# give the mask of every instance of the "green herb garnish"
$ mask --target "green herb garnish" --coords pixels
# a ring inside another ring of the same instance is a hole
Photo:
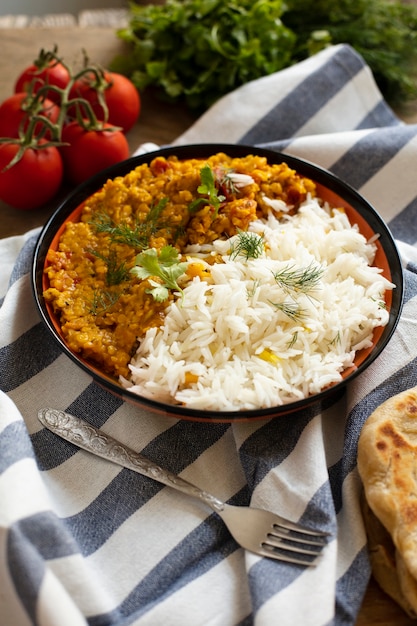
[[[219,184],[230,194],[236,194],[238,191],[238,187],[233,178],[233,174],[236,172],[232,169],[227,169],[229,170],[223,171],[222,175],[219,179]]]
[[[261,280],[259,279],[255,279],[253,282],[251,287],[249,288],[247,288],[247,295],[248,299],[251,298],[253,298],[255,294],[257,289],[259,288],[261,284]]]
[[[387,305],[384,299],[383,300],[383,296],[382,296],[379,298],[371,297],[370,299],[373,301],[378,303],[379,308],[384,309],[384,310],[387,309]]]
[[[114,224],[109,216],[99,213],[91,223],[98,233],[104,233],[108,234],[112,243],[125,244],[137,250],[144,250],[149,244],[149,239],[156,231],[164,226],[160,221],[161,214],[163,210],[168,202],[168,198],[164,198],[156,205],[151,207],[144,221],[135,223],[134,228],[125,223]]]
[[[112,286],[117,285],[124,281],[128,279],[129,275],[129,271],[124,261],[120,263],[118,261],[116,252],[114,250],[110,250],[109,254],[107,256],[102,254],[96,250],[89,250],[90,253],[96,257],[102,260],[107,265],[106,282],[107,286]]]
[[[293,347],[297,341],[298,337],[298,331],[295,331],[292,336],[290,341],[288,342],[287,349],[289,349]]]
[[[208,204],[214,207],[216,215],[222,202],[224,202],[226,198],[220,194],[216,186],[216,180],[213,171],[209,165],[205,165],[200,171],[201,183],[197,189],[197,192],[207,197],[197,199],[190,203],[189,208],[190,213],[198,210],[200,206]]]
[[[246,260],[259,258],[264,251],[264,242],[262,236],[258,235],[257,233],[239,230],[235,240],[231,243],[230,254],[231,260],[235,260],[238,256],[243,256]]]
[[[323,268],[310,263],[306,268],[296,268],[292,264],[273,274],[275,280],[282,288],[286,293],[295,292],[306,294],[314,290],[317,286],[324,272]]]
[[[105,291],[94,291],[93,298],[90,309],[90,313],[96,316],[101,315],[111,308],[118,300],[120,296],[120,292],[107,290]]]
[[[341,340],[340,331],[337,331],[336,335],[335,336],[329,343],[329,345],[333,345],[334,346],[341,343]]]
[[[291,319],[293,322],[299,321],[305,318],[305,312],[300,306],[297,302],[289,302],[285,301],[285,302],[276,303],[269,301],[271,305]]]
[[[145,292],[151,294],[156,301],[161,302],[165,301],[169,295],[169,290],[178,290],[183,296],[183,292],[176,281],[185,271],[187,267],[187,263],[179,261],[180,257],[178,252],[174,247],[167,245],[162,248],[159,254],[154,248],[148,249],[138,254],[135,261],[137,265],[130,270],[133,275],[142,280],[147,279],[152,287]],[[157,282],[152,278],[159,278],[161,282]]]

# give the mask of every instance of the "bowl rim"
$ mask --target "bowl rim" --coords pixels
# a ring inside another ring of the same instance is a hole
[[[307,160],[267,148],[238,144],[206,143],[164,147],[158,150],[131,157],[98,173],[77,187],[64,198],[42,228],[33,253],[31,280],[32,291],[42,322],[64,353],[99,384],[123,400],[163,415],[186,420],[208,422],[232,422],[261,420],[284,416],[306,408],[314,404],[319,405],[330,401],[344,391],[347,384],[363,372],[382,352],[391,338],[399,321],[404,299],[404,276],[400,256],[394,239],[386,223],[373,206],[358,192],[351,185],[329,171]],[[140,164],[147,163],[158,157],[176,156],[180,159],[205,158],[221,151],[235,158],[252,154],[266,157],[269,162],[285,162],[300,174],[314,180],[319,186],[329,190],[359,217],[359,221],[368,226],[372,233],[379,233],[378,248],[385,259],[390,276],[396,287],[390,294],[389,321],[385,327],[380,327],[379,337],[371,350],[357,366],[348,369],[344,379],[317,393],[297,401],[268,408],[217,412],[161,402],[138,395],[122,387],[116,380],[105,374],[70,350],[52,322],[42,293],[44,266],[47,252],[59,228],[82,203],[87,198],[102,187],[107,180],[127,173]]]

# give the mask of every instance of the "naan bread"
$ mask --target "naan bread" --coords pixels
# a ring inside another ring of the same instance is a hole
[[[374,411],[365,423],[359,439],[358,454],[358,469],[363,483],[366,500],[375,517],[365,514],[365,521],[368,531],[368,538],[373,537],[373,548],[370,540],[371,558],[375,577],[384,589],[410,613],[417,613],[417,386],[387,400]],[[375,530],[376,523],[379,519],[389,536],[384,535],[381,529]],[[398,589],[403,597],[403,603],[398,598]]]
[[[400,605],[411,618],[417,618],[417,608],[416,604],[417,594],[417,584],[406,569],[403,561],[388,532],[371,510],[364,496],[361,505],[367,536],[370,561],[374,578],[384,592]],[[405,586],[406,592],[402,591]]]

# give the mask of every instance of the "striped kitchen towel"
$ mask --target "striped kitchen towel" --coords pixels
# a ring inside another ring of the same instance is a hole
[[[401,320],[388,346],[367,371],[349,385],[343,397],[320,413],[310,408],[278,419],[232,425],[192,423],[148,413],[107,393],[63,354],[49,337],[35,309],[30,282],[31,261],[38,230],[0,241],[1,287],[0,330],[0,624],[7,626],[204,626],[301,626],[354,625],[371,574],[359,502],[360,484],[356,468],[357,441],[362,424],[375,407],[391,395],[415,384],[417,349],[417,126],[401,123],[385,103],[364,61],[349,45],[332,46],[304,62],[248,84],[221,99],[174,143],[232,142],[266,146],[323,165],[358,189],[388,222],[402,255],[405,271],[405,302]],[[64,409],[86,419],[172,471],[232,503],[268,508],[294,520],[301,519],[331,533],[329,542],[317,567],[308,569],[256,557],[239,548],[217,516],[201,504],[151,480],[75,449],[43,428],[37,419],[37,409],[48,406]]]

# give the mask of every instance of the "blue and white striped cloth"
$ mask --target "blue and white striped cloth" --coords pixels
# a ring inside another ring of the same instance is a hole
[[[354,624],[370,577],[365,534],[359,506],[360,483],[356,468],[357,439],[363,422],[377,405],[393,394],[416,384],[417,332],[417,126],[401,123],[383,100],[365,63],[348,45],[331,47],[299,65],[241,87],[214,105],[176,143],[232,142],[262,145],[317,162],[352,184],[373,204],[389,224],[404,260],[406,284],[404,313],[392,340],[374,364],[350,385],[342,399],[319,415],[310,409],[275,420],[230,425],[190,423],[146,413],[108,394],[61,353],[42,326],[32,298],[29,274],[37,230],[0,241],[1,290],[0,329],[0,625],[5,626],[206,626],[317,626]],[[37,419],[37,409],[46,406],[66,409],[96,425],[178,474],[233,504],[262,506],[295,520],[301,518],[331,532],[331,540],[318,567],[307,570],[244,553],[231,538],[220,519],[197,502],[138,475],[78,450],[43,429]]]

